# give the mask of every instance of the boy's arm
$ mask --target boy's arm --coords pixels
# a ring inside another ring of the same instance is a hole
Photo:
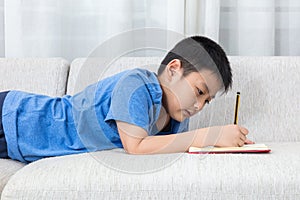
[[[126,123],[125,122],[117,121],[118,129],[123,146],[126,151],[131,154],[150,154],[167,153],[186,152],[190,146],[202,147],[214,145],[215,146],[243,146],[243,144],[251,141],[247,140],[246,135],[248,134],[248,130],[244,128],[234,125],[211,127],[199,129],[194,130],[178,134],[163,135],[155,136],[148,136],[147,132],[143,129],[137,126]]]

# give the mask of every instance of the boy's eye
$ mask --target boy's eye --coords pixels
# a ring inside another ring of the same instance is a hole
[[[198,89],[198,92],[201,96],[203,94],[202,90]]]
[[[205,94],[201,91],[203,90],[198,89],[198,91],[199,95]],[[207,100],[204,102],[207,104],[211,103]]]

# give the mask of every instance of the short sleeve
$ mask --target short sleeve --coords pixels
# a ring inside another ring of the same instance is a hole
[[[148,134],[151,130],[151,127],[154,125],[158,118],[160,109],[161,96],[161,92],[155,92],[158,88],[158,83],[139,74],[130,74],[126,75],[120,79],[113,90],[111,97],[111,102],[109,110],[107,115],[104,121],[112,120],[116,120],[121,121],[138,126],[144,129]]]

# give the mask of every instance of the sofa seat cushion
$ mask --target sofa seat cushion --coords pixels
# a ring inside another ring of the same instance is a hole
[[[25,166],[13,176],[3,191],[1,199],[121,199],[216,199],[300,199],[300,142],[293,143],[266,143],[273,150],[268,154],[204,154],[206,155],[184,153],[153,155],[128,155],[121,149],[43,159]]]
[[[14,174],[25,165],[26,164],[24,164],[20,162],[15,161],[8,159],[0,159],[0,194],[8,181],[13,174]]]

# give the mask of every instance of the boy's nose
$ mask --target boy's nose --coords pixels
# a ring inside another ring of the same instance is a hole
[[[201,100],[197,100],[194,105],[195,108],[197,112],[201,111],[205,104],[205,101]]]

